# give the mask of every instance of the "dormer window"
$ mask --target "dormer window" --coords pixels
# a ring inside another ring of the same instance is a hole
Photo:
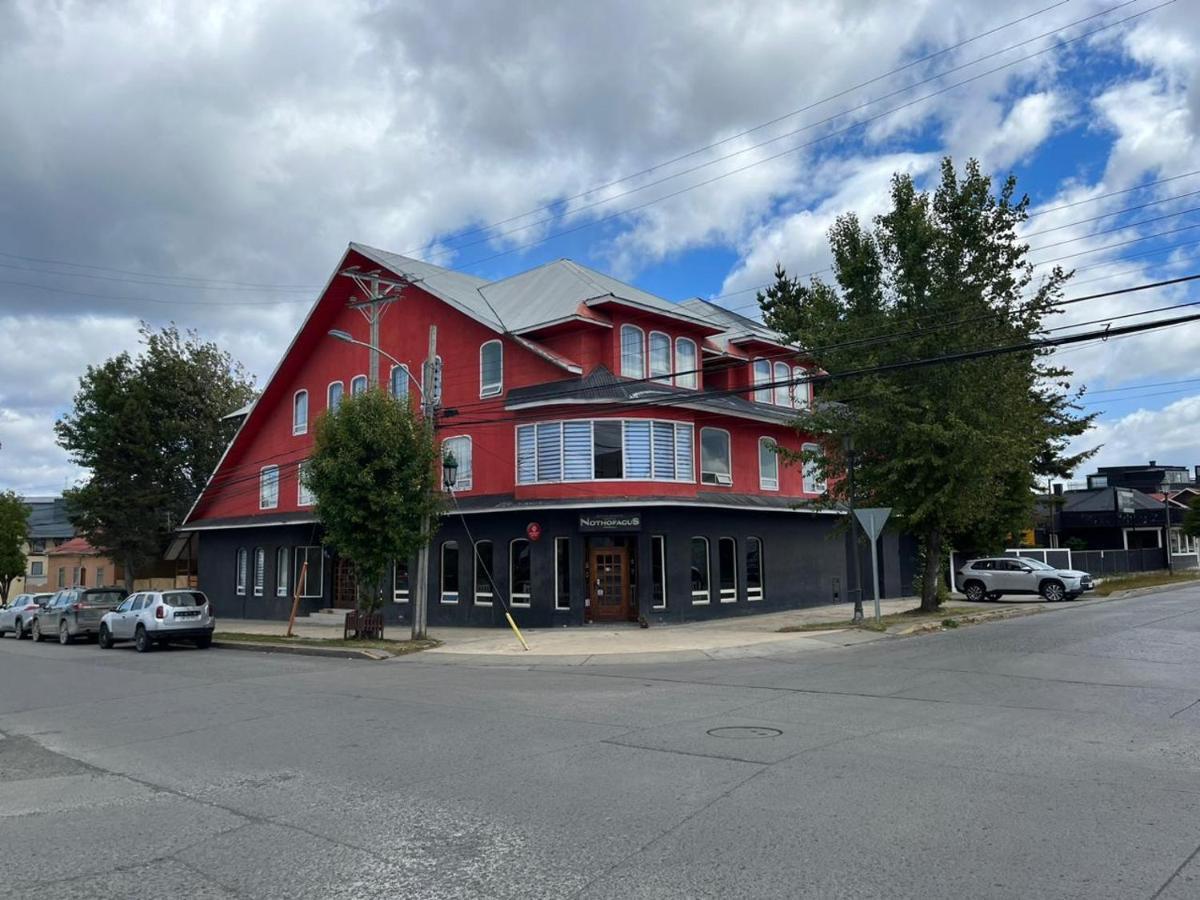
[[[649,335],[649,355],[650,377],[657,381],[668,384],[672,382],[671,359],[671,340],[669,336],[661,332],[652,331]]]
[[[791,397],[790,386],[791,368],[786,362],[775,362],[774,367],[774,403],[779,406],[791,406]]]
[[[811,384],[800,380],[807,377],[809,373],[803,368],[798,366],[792,368],[792,375],[794,383],[792,387],[793,406],[798,409],[808,409],[811,401]]]
[[[754,401],[762,403],[771,403],[772,395],[770,387],[757,387],[769,385],[771,378],[771,364],[769,360],[760,358],[753,361],[752,365],[753,383],[756,387],[754,394]]]
[[[640,379],[645,377],[645,359],[644,336],[642,329],[630,324],[621,325],[620,334],[621,358],[621,376]]]
[[[699,385],[696,343],[692,339],[680,337],[675,340],[675,382],[677,386],[692,389],[696,389]]]

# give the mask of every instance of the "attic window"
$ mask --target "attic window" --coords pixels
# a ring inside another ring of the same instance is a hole
[[[644,337],[642,330],[634,325],[624,324],[620,330],[621,362],[621,376],[640,379],[645,377],[645,360]]]
[[[293,403],[293,435],[301,435],[307,433],[308,421],[308,394],[306,390],[300,390],[295,393]]]

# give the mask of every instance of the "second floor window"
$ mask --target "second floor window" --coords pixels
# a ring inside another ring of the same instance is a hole
[[[805,460],[803,471],[803,489],[805,493],[821,494],[826,490],[826,484],[820,473],[820,464],[815,460]],[[814,443],[807,443],[802,446],[803,452],[815,454],[820,452],[820,446]]]
[[[344,387],[342,381],[336,381],[329,384],[327,391],[327,409],[331,412],[336,411],[340,405],[344,394]]]
[[[761,437],[759,443],[760,489],[775,491],[779,489],[778,455],[775,441],[768,437]]]
[[[493,340],[485,343],[480,347],[480,397],[496,396],[503,391],[503,346],[499,340]]]
[[[644,340],[642,330],[636,326],[626,324],[621,326],[620,333],[621,362],[620,367],[622,376],[641,379],[645,377]]]
[[[693,425],[688,423],[643,419],[596,419],[532,424],[517,426],[517,481],[523,484],[569,481],[612,480],[694,481],[693,448]]]
[[[661,332],[651,331],[649,337],[649,359],[650,377],[667,384],[672,383],[672,365],[671,340],[669,336]]]
[[[298,484],[297,495],[297,502],[299,506],[310,506],[314,504],[315,498],[313,494],[308,488],[305,481],[308,473],[309,463],[306,459],[297,466],[297,480]]]
[[[729,433],[721,428],[701,428],[700,436],[701,450],[701,483],[727,486],[732,484],[730,443]]]
[[[360,375],[354,377],[351,381],[351,392],[352,396],[357,396],[365,392],[368,386],[368,378],[364,375]]]
[[[277,466],[267,466],[260,470],[260,509],[271,509],[277,507],[279,494],[279,470]]]
[[[295,393],[293,404],[293,435],[301,435],[307,433],[308,421],[308,394],[306,390],[300,390]]]
[[[692,339],[680,337],[675,340],[675,382],[678,387],[697,389],[699,382],[698,364],[696,344]]]
[[[470,436],[460,436],[444,439],[442,446],[442,453],[443,459],[452,453],[457,463],[457,469],[453,491],[458,492],[471,490],[473,482],[472,475],[472,442]]]
[[[398,399],[407,398],[409,393],[409,372],[406,366],[399,365],[392,367],[390,375],[390,392],[393,397]]]

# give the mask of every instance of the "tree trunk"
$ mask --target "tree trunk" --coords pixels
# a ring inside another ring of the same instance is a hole
[[[7,604],[9,592],[12,580],[11,578],[6,578],[0,581],[0,603]]]
[[[134,589],[135,574],[133,565],[129,558],[126,558],[123,568],[123,575],[124,587],[126,591],[132,593]]]
[[[922,578],[921,612],[936,612],[939,606],[940,585],[943,535],[940,528],[932,525],[925,535],[925,541],[924,568]]]

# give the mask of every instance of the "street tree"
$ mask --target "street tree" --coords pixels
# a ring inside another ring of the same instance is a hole
[[[440,488],[440,457],[433,433],[407,402],[401,402],[379,389],[373,389],[343,400],[337,410],[326,413],[316,423],[313,452],[302,477],[315,499],[315,512],[325,531],[324,541],[353,564],[361,609],[371,613],[379,608],[384,577],[395,559],[408,559],[431,539],[421,531],[426,515],[436,520],[445,498]]]
[[[1044,351],[1004,354],[972,361],[905,369],[907,362],[966,351],[1017,344],[1035,337],[1054,308],[1070,275],[1057,267],[1036,279],[1017,229],[1027,216],[1028,197],[1017,198],[1015,178],[1007,177],[998,193],[973,159],[960,176],[951,160],[943,160],[938,184],[931,193],[919,191],[910,175],[896,174],[891,183],[890,208],[866,229],[852,213],[838,217],[829,234],[834,276],[832,284],[815,277],[807,284],[778,267],[773,285],[758,295],[766,323],[807,349],[818,369],[834,375],[873,366],[897,365],[892,371],[824,382],[814,408],[797,425],[828,436],[820,456],[805,461],[824,471],[832,502],[846,500],[844,436],[856,447],[855,493],[859,505],[892,507],[897,524],[920,538],[923,562],[919,576],[923,610],[934,610],[940,602],[942,561],[947,545],[973,550],[994,549],[1023,529],[1031,518],[1037,479],[1068,476],[1091,452],[1068,455],[1068,443],[1088,428],[1094,416],[1079,414],[1078,395],[1069,389],[1069,372]]]
[[[65,492],[70,520],[93,546],[123,565],[126,588],[131,589],[134,579],[160,558],[169,534],[182,520],[218,462],[237,425],[224,417],[249,402],[254,395],[253,382],[240,364],[214,343],[202,340],[194,333],[182,333],[173,325],[156,332],[144,323],[140,331],[144,350],[136,357],[125,351],[97,366],[90,366],[80,382],[72,410],[55,424],[57,438],[75,463],[88,470],[84,482]]]
[[[1200,538],[1200,494],[1192,499],[1189,503],[1182,522],[1182,530],[1188,535]]]
[[[13,580],[25,574],[26,558],[24,550],[28,537],[28,518],[31,510],[17,493],[10,491],[0,493],[0,603],[7,603],[10,590]]]

